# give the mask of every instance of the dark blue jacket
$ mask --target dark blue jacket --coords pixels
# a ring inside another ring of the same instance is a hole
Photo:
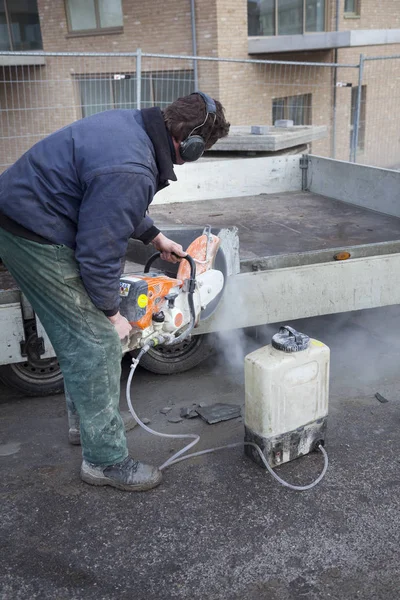
[[[74,249],[83,282],[94,304],[108,315],[115,314],[119,305],[119,279],[121,271],[121,260],[125,255],[129,238],[136,237],[147,243],[159,233],[147,213],[148,207],[157,191],[166,185],[168,179],[176,180],[173,168],[173,149],[159,108],[142,110],[115,110],[103,112],[78,121],[58,131],[36,144],[0,176],[0,212],[28,230],[55,244],[62,244]]]

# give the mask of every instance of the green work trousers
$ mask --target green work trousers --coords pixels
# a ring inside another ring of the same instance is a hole
[[[79,415],[83,458],[96,465],[110,465],[124,460],[128,454],[124,426],[119,410],[122,347],[116,330],[104,314],[94,306],[87,293],[79,274],[78,264],[71,249],[62,245],[44,245],[11,234],[0,227],[0,255],[4,263],[31,304],[43,325],[55,350],[64,378],[70,410],[76,410]]]

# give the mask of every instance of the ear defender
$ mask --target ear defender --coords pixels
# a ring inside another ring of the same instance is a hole
[[[203,122],[192,130],[187,138],[180,143],[179,148],[179,152],[182,159],[186,162],[193,162],[199,159],[204,153],[207,139],[205,141],[201,135],[193,135],[194,131],[202,127],[206,122],[210,114],[214,116],[214,123],[216,119],[216,106],[214,100],[206,94],[202,92],[194,92],[194,94],[198,94],[203,98],[206,108],[206,116]]]

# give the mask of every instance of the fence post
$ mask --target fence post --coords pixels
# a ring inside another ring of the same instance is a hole
[[[142,76],[142,53],[141,48],[137,48],[136,55],[136,86],[137,94],[136,92],[137,97],[136,108],[140,110],[141,108],[141,98]]]
[[[354,121],[353,138],[353,150],[352,162],[357,162],[357,155],[359,134],[360,118],[361,110],[362,88],[364,69],[365,54],[360,55],[359,71],[358,88],[357,101],[356,112]]]
[[[333,76],[333,120],[332,125],[331,148],[331,158],[336,159],[336,150],[337,128],[337,76],[338,68],[336,63],[333,69],[334,69]],[[337,62],[337,51],[336,56],[335,62]]]
[[[197,56],[197,44],[196,29],[195,6],[195,0],[190,0],[191,10],[191,17],[192,39],[192,46],[193,56]],[[199,89],[198,84],[198,61],[195,59],[193,59],[193,63],[194,85],[194,90],[196,91]]]

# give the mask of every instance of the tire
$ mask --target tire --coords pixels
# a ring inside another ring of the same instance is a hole
[[[35,351],[35,345],[37,340],[36,329],[36,325],[34,321],[30,321],[26,326],[26,330],[27,340],[25,346],[25,351],[27,356],[24,362],[5,365],[0,367],[0,380],[5,384],[13,388],[27,396],[45,396],[63,393],[64,387],[63,376],[58,361],[56,357],[41,359]]]
[[[64,389],[63,377],[56,358],[53,359],[42,359],[43,365],[33,365],[28,361],[21,363],[16,363],[0,367],[0,380],[5,384],[15,389],[25,395],[32,397],[54,395],[63,393]]]
[[[170,375],[185,372],[197,366],[207,358],[208,358],[214,353],[213,336],[206,334],[193,336],[177,346],[162,346],[150,349],[141,359],[140,365],[147,370],[153,373],[166,375]]]

